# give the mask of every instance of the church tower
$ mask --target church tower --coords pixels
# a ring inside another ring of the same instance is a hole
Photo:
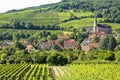
[[[96,32],[97,21],[97,17],[95,15],[94,19],[94,23],[93,32]]]

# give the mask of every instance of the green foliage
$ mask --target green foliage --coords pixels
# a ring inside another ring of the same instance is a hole
[[[0,57],[0,64],[6,64],[7,61],[6,60],[7,55],[5,54],[1,54]]]
[[[49,35],[47,38],[47,40],[57,40],[58,39],[56,34],[51,34],[53,35]]]
[[[46,50],[40,51],[36,51],[38,50],[28,52],[23,50],[17,49],[5,49],[5,51],[3,52],[5,56],[2,56],[2,53],[0,56],[1,63],[4,63],[9,62],[10,64],[14,63],[18,64],[19,63],[36,63],[43,64],[48,63],[50,65],[65,65],[72,62],[77,61],[75,60],[82,61],[115,61],[119,62],[119,58],[120,58],[119,54],[119,50],[113,51],[97,50],[89,51],[86,53],[79,50],[69,50],[71,49],[64,51],[59,51],[55,50],[47,51]],[[6,57],[9,56],[9,58]]]
[[[68,59],[62,54],[58,53],[51,53],[51,55],[47,58],[47,62],[51,65],[66,65],[68,63]]]
[[[99,42],[100,40],[100,38],[95,36],[93,39],[93,42]]]
[[[70,64],[72,65],[68,65],[63,68],[62,67],[58,67],[64,72],[65,72],[63,77],[59,76],[58,75],[58,79],[67,80],[80,80],[78,79],[83,80],[101,80],[99,79],[103,80],[106,79],[110,80],[111,79],[115,80],[119,79],[119,75],[118,77],[119,72],[117,72],[120,68],[119,69],[119,64]]]
[[[30,42],[31,44],[37,48],[39,47],[39,42],[43,40],[47,40],[48,35],[49,36],[53,37],[50,39],[55,40],[57,39],[57,35],[60,34],[65,34],[63,33],[67,31],[63,31],[57,30],[58,31],[48,30],[50,31],[46,30],[21,30],[7,29],[0,29],[1,34],[0,35],[0,41],[6,42],[8,42],[4,40],[10,40],[10,42],[16,42],[14,41],[22,42],[26,40]],[[23,49],[25,48],[24,46]]]
[[[114,49],[117,45],[116,39],[112,36],[108,35],[110,36],[108,36],[101,40],[99,44],[99,48],[105,50],[114,50]]]
[[[86,53],[80,53],[79,58],[80,61],[90,61],[94,60],[97,61],[101,60],[106,61],[104,60],[109,61],[114,61],[116,59],[115,54],[114,52],[110,51],[98,50],[100,51],[96,50],[92,50],[94,51],[90,51],[85,54]]]
[[[14,45],[15,48],[24,49],[24,46],[22,45],[23,44],[17,41],[16,42],[15,40]]]
[[[120,51],[118,50],[119,51],[115,51],[115,55],[116,61],[120,61],[120,56],[119,58],[120,54]]]
[[[1,79],[14,80],[20,80],[24,79],[27,80],[31,79],[36,80],[42,79],[43,80],[49,80],[50,78],[49,73],[48,69],[49,71],[48,67],[49,69],[48,65],[43,65],[33,64],[35,65],[29,64],[16,64],[18,65],[14,64],[7,64],[3,65],[0,65],[1,66],[0,69],[1,70],[0,75],[0,79],[3,80]]]
[[[120,66],[119,68],[120,64],[112,64],[114,63],[108,64],[96,64],[98,63],[94,64],[93,63],[89,64],[72,64],[64,66],[49,66],[46,64],[29,64],[23,63],[25,64],[8,64],[0,65],[0,79],[3,80],[1,79],[14,80],[23,80],[21,79],[28,80],[53,80],[51,79],[60,80],[80,80],[78,79],[85,80],[89,79],[91,80],[95,80],[102,79],[102,80],[106,79],[111,80],[109,79],[117,80],[119,79],[119,75],[118,75],[120,72],[119,73]]]

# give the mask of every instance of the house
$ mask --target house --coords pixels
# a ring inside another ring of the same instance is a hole
[[[3,41],[5,42],[1,42],[0,45],[0,49],[2,49],[4,47],[13,47],[14,43],[13,45],[13,42],[9,41]]]
[[[81,44],[81,49],[86,52],[90,50],[94,50],[94,49],[98,48],[98,43],[96,42],[92,42],[88,39],[85,39]]]
[[[61,45],[59,41],[55,40],[50,40],[46,41],[42,41],[40,44],[40,49],[48,49],[49,50],[55,47],[56,45],[60,50],[64,50],[63,46]]]
[[[95,16],[94,22],[93,33],[99,32],[108,33],[106,34],[111,34],[112,33],[112,29],[111,26],[110,26],[106,24],[98,24],[97,22],[97,18]]]
[[[27,45],[25,50],[29,52],[33,50],[35,50],[35,48],[31,45]]]
[[[73,49],[77,48],[77,44],[79,44],[73,39],[69,39],[71,40],[64,40],[64,48],[67,49],[72,48]]]
[[[71,40],[64,40],[63,44],[58,41],[60,40],[54,40],[42,41],[40,44],[40,49],[46,49],[50,50],[55,47],[56,47],[61,50],[72,48],[73,49],[77,48],[77,42],[73,39],[69,39]]]
[[[91,40],[95,37],[99,37],[101,39],[107,36],[109,34],[101,32],[96,32],[91,34],[90,34],[88,38]]]

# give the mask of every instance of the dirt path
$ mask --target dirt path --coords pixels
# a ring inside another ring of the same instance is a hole
[[[52,76],[52,78],[59,77],[61,77],[61,79],[64,75],[64,73],[60,67],[52,67],[54,66],[50,67],[50,69],[51,73],[50,73]]]
[[[59,73],[59,76],[62,77],[64,76],[64,73],[60,67],[56,67]]]

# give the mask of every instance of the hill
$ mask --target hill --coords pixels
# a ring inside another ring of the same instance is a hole
[[[19,10],[12,10],[7,12],[3,14],[0,14],[0,25],[2,25],[6,23],[11,23],[11,21],[15,19],[19,19],[27,23],[29,22],[34,24],[35,25],[57,25],[61,27],[68,27],[72,26],[76,28],[80,27],[84,27],[93,26],[93,22],[94,14],[98,16],[99,17],[98,21],[101,23],[106,23],[110,25],[115,29],[117,29],[119,28],[120,18],[120,1],[118,0],[84,0],[62,0],[62,2],[58,3],[51,4],[39,6],[37,7],[32,7]]]

